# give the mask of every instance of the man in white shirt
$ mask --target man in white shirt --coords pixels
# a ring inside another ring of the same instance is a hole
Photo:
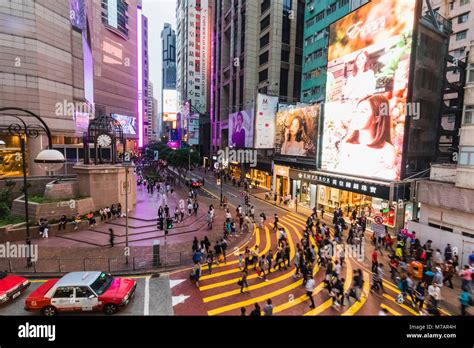
[[[315,281],[311,276],[308,276],[307,279],[305,286],[307,296],[308,296],[311,302],[310,308],[314,309],[315,307],[315,305],[313,297],[313,293],[316,286]]]
[[[434,306],[437,307],[438,307],[438,302],[441,298],[441,290],[437,283],[435,281],[433,284],[428,287],[428,295],[432,297]]]

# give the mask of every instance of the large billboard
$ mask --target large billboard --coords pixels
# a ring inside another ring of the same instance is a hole
[[[136,118],[131,116],[122,115],[116,114],[111,114],[112,117],[119,122],[122,127],[122,128],[124,135],[137,135],[137,133]]]
[[[255,127],[255,140],[254,144],[256,149],[267,149],[274,148],[275,138],[274,140],[275,132],[275,116],[277,111],[279,98],[276,96],[270,96],[262,94],[257,94],[257,105]]]
[[[280,105],[279,110],[276,115],[275,149],[277,154],[288,156],[292,156],[311,157],[316,158],[316,149],[318,130],[318,126],[321,108],[319,104],[307,106],[301,105]]]
[[[187,140],[189,145],[199,145],[199,132],[200,122],[199,117],[200,119],[200,114],[196,113],[198,114],[193,114],[189,115],[188,125],[187,136]]]
[[[322,169],[350,175],[377,178],[385,180],[399,180],[402,158],[412,42],[416,0],[391,1],[383,0],[374,0],[330,26],[324,128],[322,147]]]
[[[253,125],[253,109],[236,112],[238,113],[229,114],[229,147],[238,148],[253,148],[253,136],[254,132]]]
[[[176,115],[178,110],[178,106],[177,91],[175,90],[165,90],[167,89],[163,90],[163,121],[166,122],[172,121],[176,121]]]

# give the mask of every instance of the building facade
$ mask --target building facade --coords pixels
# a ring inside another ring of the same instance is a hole
[[[308,2],[305,10],[303,61],[302,85],[301,90],[301,101],[306,103],[319,102],[323,101],[325,97],[326,74],[327,60],[327,49],[329,41],[329,25],[368,2],[367,0],[340,0],[336,1],[330,0],[316,0]]]
[[[162,89],[176,89],[176,34],[174,29],[172,29],[171,24],[165,23],[162,32],[161,30],[162,50]]]
[[[178,92],[178,108],[182,112],[186,101],[191,101],[192,106],[201,113],[205,113],[209,111],[209,102],[208,102],[210,86],[209,82],[211,61],[209,53],[211,45],[211,31],[212,17],[211,0],[178,0],[176,9],[177,21],[176,63],[177,65],[176,88]]]
[[[87,14],[90,27],[92,45],[94,77],[94,99],[96,115],[107,115],[114,114],[121,118],[122,122],[126,122],[132,127],[127,127],[130,131],[125,134],[128,149],[133,149],[143,144],[144,126],[144,91],[145,81],[143,33],[144,28],[141,10],[141,1],[130,2],[123,0],[112,1],[106,0],[87,0]]]
[[[28,110],[40,116],[46,123],[52,132],[54,145],[75,144],[82,142],[82,133],[87,125],[89,112],[93,103],[92,84],[84,82],[90,77],[90,53],[88,35],[91,31],[86,28],[84,8],[71,9],[69,2],[31,1],[16,2],[4,1],[0,6],[0,78],[1,82],[0,99],[0,108],[16,107]],[[46,137],[40,136],[38,139],[28,139],[28,175],[40,175],[44,173],[33,161],[37,154],[46,147],[47,141]],[[6,147],[0,150],[2,157],[6,158],[19,151],[19,139],[1,133],[0,138],[6,142]],[[11,165],[2,165],[0,176],[22,176],[20,162],[8,161]],[[0,120],[0,126],[7,126],[15,120],[8,117],[4,118],[2,113]],[[78,110],[86,114],[81,115],[76,118]]]
[[[417,235],[425,240],[429,239],[436,241],[434,247],[443,250],[448,242],[457,249],[461,265],[468,264],[468,255],[474,252],[474,136],[474,117],[472,109],[474,105],[474,40],[470,45],[467,49],[470,53],[467,58],[468,68],[464,99],[465,110],[463,117],[463,122],[460,132],[459,158],[457,164],[433,165],[431,169],[430,180],[421,181],[417,183],[416,198],[420,206],[419,213],[415,220],[409,222],[408,227],[410,231],[416,231]]]

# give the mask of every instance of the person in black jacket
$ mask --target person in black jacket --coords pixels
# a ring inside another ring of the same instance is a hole
[[[255,307],[250,314],[250,316],[261,316],[261,309],[258,303],[255,303]]]

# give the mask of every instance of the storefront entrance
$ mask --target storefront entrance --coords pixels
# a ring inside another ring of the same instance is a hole
[[[249,174],[247,174],[247,178],[252,185],[257,188],[263,188],[270,189],[271,187],[271,175],[267,172],[255,169],[251,169]]]

